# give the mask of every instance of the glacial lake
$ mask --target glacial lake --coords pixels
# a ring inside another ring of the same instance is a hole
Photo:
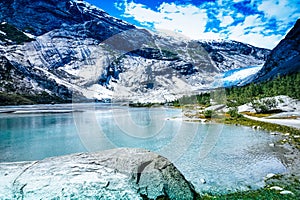
[[[170,159],[189,181],[193,183],[197,191],[201,192],[224,193],[240,190],[256,189],[264,186],[264,177],[270,173],[283,173],[287,170],[282,159],[282,151],[270,144],[280,140],[279,136],[271,135],[267,132],[253,129],[248,127],[196,122],[188,122],[183,120],[182,110],[162,107],[154,108],[131,108],[126,106],[106,104],[71,104],[67,105],[14,106],[0,108],[0,162],[9,162],[38,160],[50,157],[82,152],[97,151],[121,147],[129,147],[144,148],[158,153]]]

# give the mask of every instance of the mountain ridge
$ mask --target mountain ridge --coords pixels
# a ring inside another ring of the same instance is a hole
[[[124,99],[163,102],[173,100],[187,92],[191,92],[208,87],[216,75],[227,70],[260,65],[264,63],[270,51],[234,41],[206,41],[184,40],[169,36],[165,36],[143,29],[139,29],[128,23],[110,16],[102,10],[82,1],[34,0],[11,0],[4,2],[0,2],[0,21],[7,23],[26,35],[33,36],[30,41],[19,44],[0,39],[0,55],[6,62],[0,69],[6,69],[7,63],[13,66],[5,73],[10,75],[0,79],[0,91],[8,93],[31,94],[38,94],[45,92],[51,96],[55,96],[70,101],[79,101],[87,99]],[[18,77],[13,74],[23,74],[23,78]],[[29,13],[31,17],[21,21]],[[20,7],[26,8],[19,12]]]
[[[279,75],[281,76],[290,74],[300,72],[300,19],[298,19],[293,27],[287,34],[284,39],[280,41],[278,45],[272,50],[269,56],[261,70],[257,73],[253,80],[254,82],[258,82],[272,79]]]

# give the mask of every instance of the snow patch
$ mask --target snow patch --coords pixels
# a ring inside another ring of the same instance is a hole
[[[23,32],[26,36],[32,39],[36,38],[37,37],[29,33]]]
[[[8,35],[4,32],[0,30],[0,34],[7,36],[5,35]]]

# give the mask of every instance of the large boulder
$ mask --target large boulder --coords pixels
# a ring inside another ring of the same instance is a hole
[[[58,157],[49,158],[41,161],[14,163],[4,163],[0,164],[0,179],[6,181],[1,181],[0,188],[0,199],[102,199],[195,199],[196,193],[193,187],[176,168],[172,163],[165,158],[161,156],[143,149],[120,148],[94,153],[83,153]]]

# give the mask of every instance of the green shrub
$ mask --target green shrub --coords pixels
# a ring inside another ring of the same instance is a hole
[[[211,118],[216,115],[216,112],[213,110],[205,110],[203,113],[204,117],[207,118]]]
[[[227,113],[231,116],[230,117],[234,118],[238,118],[242,116],[242,115],[238,113],[238,108],[237,107],[233,107],[232,109],[231,107]]]

